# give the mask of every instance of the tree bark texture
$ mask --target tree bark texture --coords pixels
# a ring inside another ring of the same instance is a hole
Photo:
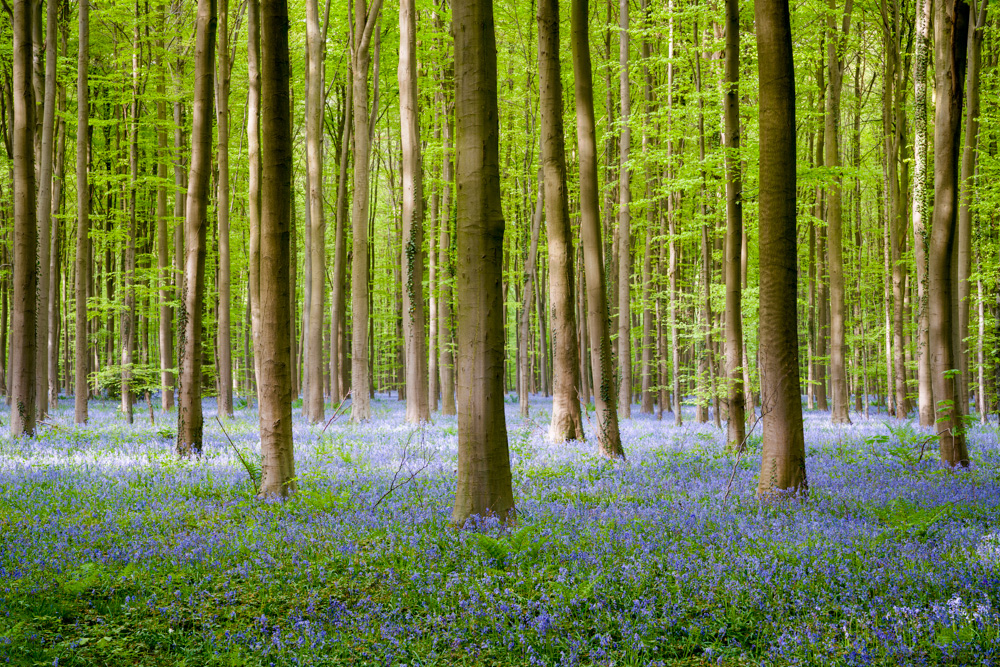
[[[522,306],[519,316],[519,352],[518,356],[519,388],[519,407],[521,416],[528,417],[530,413],[529,397],[531,382],[531,366],[529,362],[529,342],[531,335],[531,312],[535,290],[534,283],[537,279],[537,252],[544,202],[544,174],[539,170],[537,195],[531,221],[529,250],[525,262],[522,295]]]
[[[760,321],[759,332],[762,381],[763,443],[758,495],[767,496],[783,490],[804,491],[807,485],[799,376],[796,299],[789,297],[797,292],[796,203],[795,81],[788,0],[754,0],[760,88]]]
[[[580,230],[583,253],[587,296],[587,322],[592,351],[590,356],[594,387],[594,397],[599,451],[601,455],[610,458],[625,458],[621,443],[616,406],[614,366],[612,362],[607,289],[603,251],[597,170],[597,151],[593,94],[593,82],[588,29],[588,0],[573,0],[571,14],[572,35],[571,39],[574,74],[580,189]]]
[[[562,118],[563,108],[560,67],[559,14],[558,0],[540,0],[537,13],[539,45],[539,103],[541,136],[540,145],[545,195],[547,243],[548,247],[551,336],[553,351],[553,408],[548,437],[550,441],[584,440],[579,393],[579,349],[576,334],[576,323],[572,231],[569,218],[566,179],[565,143]]]
[[[77,101],[76,176],[77,203],[75,292],[74,419],[76,424],[85,424],[88,419],[89,388],[87,378],[89,367],[87,325],[87,290],[90,280],[89,206],[88,163],[90,143],[89,136],[88,74],[89,60],[89,0],[80,0],[78,14],[78,34]]]
[[[305,411],[307,419],[313,424],[324,420],[323,379],[323,344],[326,264],[325,241],[325,218],[323,200],[323,151],[324,66],[323,37],[319,20],[317,0],[307,0],[306,7],[307,52],[306,143],[308,177],[308,210],[310,267],[309,280],[308,324],[305,363],[309,380],[306,386]]]
[[[620,374],[618,393],[618,403],[622,418],[631,418],[632,387],[631,330],[630,286],[631,282],[630,225],[631,218],[629,208],[631,202],[630,179],[631,172],[628,166],[630,155],[630,113],[631,101],[629,77],[629,0],[620,0],[619,6],[620,126],[619,153],[618,270],[618,363]]]
[[[217,368],[219,380],[218,414],[225,417],[233,417],[232,327],[231,322],[231,284],[230,229],[229,137],[230,127],[229,101],[230,91],[229,24],[229,0],[219,0],[219,12],[221,19],[218,41],[217,111],[218,135],[217,165],[218,169],[217,208],[218,242],[218,351]]]
[[[195,54],[195,81],[193,105],[190,165],[184,230],[185,246],[183,286],[178,326],[180,339],[177,451],[181,456],[201,455],[203,428],[201,380],[203,334],[202,325],[206,247],[207,212],[212,155],[212,128],[214,89],[214,61],[217,18],[215,0],[198,0]]]
[[[457,491],[451,521],[462,526],[471,515],[492,515],[504,522],[514,511],[514,505],[504,411],[503,379],[504,357],[502,283],[504,221],[501,207],[496,52],[492,0],[454,0],[452,4],[452,31],[455,42],[456,103],[457,240],[458,384],[458,429],[459,447]]]

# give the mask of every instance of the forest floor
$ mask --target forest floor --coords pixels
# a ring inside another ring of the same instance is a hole
[[[180,461],[171,451],[175,416],[137,412],[136,425],[127,427],[113,402],[92,402],[90,426],[75,427],[69,400],[41,427],[38,440],[18,441],[0,435],[0,664],[27,665],[733,665],[1000,665],[1000,438],[996,427],[970,426],[970,470],[942,469],[933,445],[920,457],[921,428],[886,418],[856,418],[853,426],[832,426],[826,413],[806,413],[809,496],[761,504],[754,498],[759,465],[759,436],[741,461],[724,451],[724,435],[709,424],[676,426],[646,415],[622,423],[627,462],[613,464],[597,457],[595,441],[551,445],[542,438],[551,402],[532,400],[532,420],[523,421],[511,396],[507,416],[518,520],[507,528],[490,521],[459,531],[449,526],[457,457],[456,420],[439,416],[420,429],[404,424],[402,403],[383,395],[374,402],[372,422],[356,426],[343,416],[326,429],[307,425],[296,409],[295,442],[299,493],[286,503],[261,503],[254,498],[256,412],[243,406],[223,433],[207,400],[204,457]]]

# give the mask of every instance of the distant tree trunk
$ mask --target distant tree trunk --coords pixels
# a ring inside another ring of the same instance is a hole
[[[201,400],[202,332],[208,193],[211,164],[215,40],[216,34],[216,0],[198,0],[191,152],[185,220],[185,262],[179,327],[180,335],[180,375],[177,444],[177,453],[182,456],[201,455],[203,425]]]
[[[400,49],[398,71],[402,152],[402,252],[401,263],[403,270],[403,330],[406,354],[407,422],[414,423],[428,421],[430,417],[428,394],[427,347],[425,332],[425,309],[423,289],[424,258],[423,243],[423,187],[419,121],[417,73],[416,20],[415,0],[401,0],[399,12],[400,22]]]
[[[579,395],[579,351],[576,336],[576,324],[572,234],[569,218],[563,121],[562,87],[559,60],[559,13],[558,0],[540,0],[537,13],[539,45],[540,144],[544,183],[549,265],[549,283],[553,355],[553,404],[549,435],[549,441],[584,440]]]
[[[247,21],[248,39],[248,91],[247,114],[248,158],[248,199],[247,212],[249,232],[248,280],[251,327],[253,343],[254,371],[255,384],[260,405],[260,385],[262,377],[262,358],[259,344],[262,333],[260,290],[261,176],[260,131],[261,88],[260,71],[260,0],[248,0]]]
[[[161,407],[163,411],[172,410],[174,377],[171,369],[173,365],[173,308],[169,305],[172,300],[171,287],[171,264],[169,256],[169,217],[167,211],[167,162],[169,158],[166,127],[166,110],[164,72],[165,66],[160,55],[158,59],[159,79],[157,85],[157,95],[161,98],[157,102],[157,138],[158,144],[157,177],[157,265],[160,285],[159,294],[159,358],[161,386]],[[161,30],[165,31],[166,25],[162,7],[160,17]],[[159,53],[164,53],[164,43],[162,37],[158,43]]]
[[[524,268],[524,280],[522,294],[522,306],[519,316],[519,352],[518,356],[519,388],[519,406],[521,416],[528,417],[530,413],[529,396],[530,379],[529,346],[531,331],[530,327],[532,303],[535,291],[534,282],[537,278],[537,252],[544,201],[544,180],[542,170],[539,170],[537,195],[531,223],[529,249]]]
[[[958,396],[963,414],[969,414],[969,389],[972,378],[969,371],[969,353],[971,282],[972,238],[972,202],[974,195],[980,121],[980,75],[982,55],[982,46],[986,16],[987,0],[979,0],[978,16],[970,13],[967,52],[967,78],[966,82],[967,108],[961,171],[961,186],[957,236],[957,264],[955,268],[957,282],[958,312],[956,337],[956,352],[960,374],[957,380]]]
[[[89,134],[88,77],[89,55],[89,0],[79,0],[78,31],[77,104],[78,110],[76,144],[76,182],[77,200],[75,296],[75,346],[74,419],[77,424],[87,423],[89,390],[87,378],[89,365],[87,337],[88,322],[87,311],[87,293],[90,282],[89,205],[90,194],[88,183]]]
[[[928,258],[930,338],[935,399],[937,403],[937,427],[941,459],[946,464],[967,466],[969,461],[962,421],[961,403],[956,385],[957,358],[953,343],[953,329],[957,324],[952,317],[952,250],[957,240],[956,218],[958,199],[958,161],[963,90],[967,50],[968,6],[960,0],[939,0],[935,7],[934,25],[935,61],[935,202]]]
[[[743,222],[742,203],[742,180],[740,158],[739,76],[740,15],[739,0],[726,0],[726,30],[724,120],[727,216],[725,249],[726,321],[726,354],[728,419],[727,428],[727,446],[734,451],[742,445],[746,437],[743,371],[743,348],[741,288]]]
[[[370,137],[368,78],[371,61],[371,40],[383,0],[373,0],[370,9],[366,0],[354,0],[355,12],[351,64],[353,77],[354,133],[354,181],[352,218],[353,232],[352,280],[352,420],[363,421],[370,419],[371,370],[369,366],[369,277],[370,273],[368,228],[370,183],[369,177]]]
[[[451,151],[453,103],[445,103],[445,110],[443,122],[442,207],[438,247],[439,258],[438,263],[441,285],[438,307],[438,348],[440,356],[439,365],[441,396],[441,411],[443,415],[456,415],[454,363],[452,348],[452,311],[454,278],[451,259],[452,242],[450,228],[452,196],[453,165]]]
[[[59,377],[59,339],[61,331],[61,308],[64,298],[60,300],[60,288],[62,280],[62,265],[61,250],[63,242],[60,221],[57,216],[62,207],[64,195],[66,127],[65,115],[66,111],[66,90],[64,85],[59,87],[57,104],[60,114],[57,132],[57,144],[54,171],[53,190],[50,214],[51,221],[49,302],[48,321],[48,357],[47,362],[49,370],[48,395],[49,410],[56,410],[60,388]],[[67,30],[64,25],[61,36],[61,50],[64,57],[67,52]],[[68,368],[65,376],[68,382]],[[68,350],[68,344],[64,349]]]
[[[914,125],[915,131],[912,218],[918,301],[917,332],[917,358],[919,421],[921,426],[932,426],[935,419],[929,344],[927,247],[929,234],[926,224],[928,217],[928,206],[926,189],[927,171],[927,98],[928,36],[931,0],[916,0],[916,24],[914,42]]]
[[[427,232],[428,291],[429,309],[427,321],[427,353],[426,357],[427,373],[428,406],[431,412],[436,412],[438,408],[439,384],[438,355],[437,351],[438,339],[438,303],[441,283],[438,272],[437,233],[440,222],[440,192],[438,187],[432,185],[430,203],[430,221]],[[434,117],[433,126],[434,144],[440,143],[440,98],[436,96],[434,103]],[[431,165],[432,179],[440,178],[436,167]],[[436,25],[436,30],[441,28]]]
[[[51,262],[50,231],[52,212],[52,177],[57,75],[57,37],[59,1],[49,0],[47,7],[45,50],[44,100],[42,116],[38,172],[37,210],[36,215],[38,235],[38,264],[36,349],[38,357],[36,361],[36,407],[39,419],[44,419],[47,412],[49,391],[49,325]],[[41,21],[40,5],[35,10],[37,22]]]
[[[307,52],[306,145],[308,180],[309,272],[308,324],[305,360],[307,381],[304,412],[311,424],[324,421],[323,382],[323,330],[325,298],[326,291],[324,287],[326,273],[325,228],[323,197],[323,132],[324,84],[323,80],[324,54],[323,50],[324,40],[319,20],[317,0],[307,0],[306,7]]]
[[[795,83],[788,0],[754,0],[758,54],[760,114],[760,319],[759,332],[762,380],[763,446],[758,495],[767,496],[781,490],[804,491],[807,485],[799,377],[796,299],[788,298],[797,292],[796,212]]]
[[[645,175],[646,223],[644,247],[642,284],[643,294],[642,300],[643,308],[642,317],[641,414],[653,414],[655,405],[654,378],[654,328],[655,306],[653,276],[654,237],[656,226],[656,213],[659,202],[656,193],[656,181],[653,164],[650,158],[653,103],[653,82],[650,67],[650,40],[644,36],[642,43],[642,56],[644,79],[644,119],[642,139],[642,150],[643,160],[646,164]],[[642,0],[641,5],[644,29],[650,26],[650,12],[647,0]]]
[[[218,149],[217,153],[218,175],[217,206],[218,240],[218,373],[219,381],[218,414],[227,417],[233,417],[232,327],[231,322],[231,279],[229,210],[230,206],[229,181],[229,110],[230,84],[229,39],[229,0],[220,0],[219,12],[221,17],[218,42],[217,114],[218,130]]]
[[[618,403],[622,418],[631,419],[632,384],[630,283],[631,279],[630,230],[630,171],[628,164],[630,157],[630,115],[629,52],[629,0],[620,0],[619,13],[620,119],[621,127],[619,149],[619,186],[618,299],[618,362],[620,373],[618,392]]]
[[[136,269],[136,204],[138,181],[138,168],[139,94],[139,62],[140,48],[139,39],[140,31],[138,20],[140,10],[138,1],[135,2],[136,19],[133,35],[132,66],[132,97],[130,113],[129,164],[129,223],[124,272],[124,308],[122,313],[121,334],[121,406],[128,424],[133,424],[133,396],[131,384],[136,338],[135,332],[136,318],[136,298],[135,291]]]
[[[292,145],[289,96],[288,12],[285,0],[263,0],[260,4],[260,51],[261,109],[261,151],[262,175],[260,233],[260,313],[261,325],[258,346],[263,359],[258,383],[260,394],[259,420],[262,461],[261,497],[283,497],[295,491],[296,484],[292,439],[292,381],[290,324],[290,243],[292,180]]]
[[[833,399],[831,419],[833,423],[850,424],[846,361],[845,293],[844,279],[842,228],[842,178],[837,174],[828,190],[828,260],[830,276],[830,305],[831,309],[830,326],[830,371]],[[840,168],[840,109],[843,77],[845,65],[843,54],[849,32],[853,1],[846,0],[842,27],[838,31],[836,24],[836,0],[829,0],[827,20],[827,58],[829,82],[826,100],[827,110],[825,115],[826,131],[826,166],[835,170]]]
[[[37,243],[34,136],[35,130],[35,97],[32,87],[32,10],[29,0],[14,0],[12,20],[13,34],[13,130],[12,134],[14,179],[13,314],[11,325],[11,354],[10,358],[11,404],[10,427],[12,436],[33,436],[36,422],[36,292],[37,274],[35,270]]]
[[[348,71],[342,124],[340,134],[341,139],[338,172],[334,254],[333,285],[331,292],[331,331],[330,366],[332,395],[335,403],[342,401],[348,388],[343,386],[341,380],[344,370],[341,366],[341,359],[346,343],[343,338],[346,304],[346,236],[345,227],[347,216],[347,174],[349,166],[350,148],[352,135],[353,91],[350,72]]]
[[[624,458],[618,423],[608,315],[608,303],[598,196],[597,155],[592,76],[588,27],[588,0],[572,0],[571,39],[574,74],[580,189],[580,230],[586,280],[587,304],[587,322],[592,347],[591,366],[594,384],[594,397],[599,451],[601,455],[610,458]]]

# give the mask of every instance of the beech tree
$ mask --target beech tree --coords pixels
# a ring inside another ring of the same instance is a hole
[[[514,510],[503,396],[503,364],[504,360],[501,280],[504,221],[500,199],[499,123],[497,103],[497,62],[492,0],[452,0],[452,31],[455,41],[456,120],[457,244],[456,282],[457,292],[458,476],[455,503],[450,520],[461,527],[471,515],[493,515],[506,522]]]
[[[87,288],[90,283],[90,270],[89,213],[90,195],[88,183],[89,131],[88,71],[89,61],[89,0],[80,0],[78,14],[77,103],[76,169],[77,199],[75,296],[75,351],[74,355],[75,373],[74,393],[75,423],[84,424],[88,419],[89,387],[87,381],[89,366],[88,347],[82,342],[87,340],[88,317],[87,312]]]
[[[760,191],[759,196],[760,274],[760,319],[759,332],[761,359],[763,427],[762,457],[758,493],[763,496],[786,490],[803,491],[807,485],[799,374],[796,300],[788,297],[797,292],[796,213],[797,201],[796,184],[795,85],[791,30],[788,0],[754,0],[760,91]]]

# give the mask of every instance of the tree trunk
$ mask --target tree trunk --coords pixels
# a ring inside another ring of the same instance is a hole
[[[37,275],[35,269],[37,243],[34,136],[36,111],[32,83],[32,10],[28,0],[14,0],[12,20],[13,34],[13,129],[12,133],[14,184],[13,296],[10,364],[11,398],[10,430],[13,436],[34,436],[36,417],[36,291]]]
[[[353,78],[354,132],[354,181],[352,219],[353,236],[352,277],[352,420],[365,421],[371,417],[370,399],[371,381],[369,362],[369,277],[370,273],[368,228],[370,184],[369,180],[370,138],[368,79],[371,60],[370,46],[373,32],[383,0],[374,0],[368,9],[367,0],[354,0],[355,11],[351,65]]]
[[[629,78],[629,0],[619,0],[619,11],[620,121],[621,125],[619,149],[618,272],[618,361],[620,376],[618,391],[618,404],[622,418],[631,419],[632,385],[630,284],[631,280],[630,229],[630,171],[628,164],[630,157],[630,104],[631,100]]]
[[[232,327],[231,322],[231,294],[229,166],[229,108],[230,86],[229,37],[229,0],[220,0],[219,12],[221,20],[218,42],[217,116],[218,128],[218,149],[217,153],[218,171],[217,210],[218,238],[218,373],[219,381],[218,414],[225,417],[233,417]]]
[[[259,406],[261,397],[262,359],[259,343],[262,332],[260,289],[261,176],[260,131],[261,92],[260,67],[260,0],[248,0],[247,21],[248,39],[248,90],[247,113],[248,161],[248,199],[247,212],[249,232],[248,275],[251,328],[253,341],[254,375]]]
[[[540,0],[537,13],[539,45],[539,102],[541,134],[540,144],[543,173],[549,267],[549,281],[553,355],[553,404],[549,435],[549,441],[584,440],[579,394],[579,350],[576,337],[576,324],[572,232],[569,218],[563,121],[562,87],[559,60],[559,13],[558,0]]]
[[[933,426],[935,416],[930,359],[928,308],[928,279],[927,256],[929,232],[926,226],[928,208],[926,188],[927,170],[927,98],[928,36],[931,0],[916,0],[916,24],[914,42],[914,127],[915,131],[912,218],[918,301],[917,332],[917,357],[919,421],[921,426]]]
[[[542,170],[539,170],[537,196],[530,231],[530,245],[524,268],[524,279],[521,311],[519,315],[519,406],[521,416],[528,417],[530,413],[529,398],[530,375],[529,352],[530,326],[532,303],[535,291],[534,282],[537,278],[537,253],[544,198],[544,179]]]
[[[496,53],[492,0],[454,0],[452,7],[456,81],[457,232],[458,338],[459,449],[457,490],[451,521],[461,527],[471,515],[492,515],[505,522],[514,510],[503,396],[504,343],[501,295],[504,222],[501,208]]]
[[[47,7],[45,49],[44,101],[43,106],[38,171],[37,212],[38,252],[36,349],[38,357],[35,364],[36,382],[36,407],[39,420],[44,419],[47,412],[49,389],[49,321],[51,266],[50,228],[51,224],[53,181],[52,177],[57,75],[57,35],[59,3],[55,0],[49,0]],[[40,5],[35,8],[37,23],[41,21]]]
[[[171,264],[169,256],[169,236],[170,218],[167,212],[167,162],[169,158],[166,128],[166,110],[164,73],[166,64],[159,60],[160,78],[157,84],[157,93],[160,99],[157,103],[158,176],[157,191],[157,265],[160,284],[159,295],[159,358],[161,386],[161,407],[164,412],[173,408],[173,389],[174,381],[173,372],[169,370],[173,365],[173,310],[170,304],[172,300],[171,287]],[[162,31],[166,30],[165,17],[161,7],[160,22]],[[164,53],[164,46],[162,38],[158,45],[160,53]]]
[[[441,411],[443,415],[456,415],[454,364],[452,348],[452,311],[454,274],[451,258],[451,234],[450,230],[452,195],[453,166],[451,150],[453,103],[445,103],[445,111],[443,120],[442,171],[442,208],[438,247],[439,258],[438,263],[441,285],[438,307],[438,348],[440,356],[439,365],[441,396]]]
[[[216,0],[198,0],[195,58],[195,78],[191,142],[191,155],[185,219],[185,257],[180,319],[179,400],[177,438],[177,453],[182,456],[201,455],[203,422],[201,399],[201,377],[203,332],[202,322],[206,244],[208,189],[211,167],[214,65],[216,26]]]
[[[78,44],[77,93],[76,181],[77,203],[75,296],[75,347],[74,417],[76,425],[87,423],[89,390],[87,378],[89,366],[87,330],[88,326],[87,307],[88,286],[90,282],[89,205],[90,190],[88,183],[89,134],[88,79],[89,53],[89,0],[80,0],[78,22],[79,37]]]
[[[345,91],[345,103],[340,134],[341,139],[338,172],[335,232],[333,280],[331,300],[331,330],[330,367],[332,395],[334,403],[338,403],[344,399],[348,388],[343,386],[341,380],[343,373],[341,362],[342,353],[346,345],[343,334],[345,316],[346,248],[345,227],[347,216],[347,175],[349,163],[353,106],[353,87],[349,71]]]
[[[724,116],[727,218],[725,249],[726,321],[726,355],[728,419],[727,428],[727,446],[734,451],[742,445],[746,437],[743,373],[743,350],[741,286],[743,223],[742,202],[742,180],[740,158],[739,75],[740,14],[739,0],[726,0],[726,38]]]
[[[758,495],[768,496],[782,490],[804,491],[807,486],[799,375],[796,300],[788,297],[797,292],[796,209],[795,84],[788,0],[755,0],[755,11],[758,58],[760,113],[760,323],[759,330],[762,382],[763,446]]]
[[[642,39],[642,53],[644,80],[644,119],[642,141],[642,149],[643,161],[646,165],[645,173],[646,223],[644,248],[642,284],[643,288],[641,387],[641,403],[640,410],[642,414],[653,414],[655,405],[654,380],[654,328],[655,306],[653,278],[653,252],[658,202],[653,164],[649,154],[652,141],[653,82],[650,67],[650,47],[648,37]],[[642,0],[641,6],[643,18],[644,28],[649,28],[650,22],[648,0]]]
[[[936,102],[934,147],[935,161],[934,179],[935,201],[928,258],[930,339],[933,376],[933,392],[938,407],[936,420],[941,459],[946,464],[967,466],[969,461],[962,421],[961,403],[956,385],[957,358],[953,343],[953,329],[957,326],[952,317],[952,251],[957,240],[956,218],[958,199],[958,161],[963,90],[967,48],[968,8],[961,0],[939,0],[935,7],[934,25],[935,59],[935,96]]]
[[[323,125],[324,89],[323,74],[324,62],[323,37],[319,20],[317,0],[308,0],[306,4],[307,61],[306,114],[306,148],[308,179],[307,218],[309,271],[307,276],[309,298],[307,303],[308,321],[305,361],[306,390],[304,413],[311,424],[324,421],[323,382],[323,330],[325,298],[324,279],[326,274],[325,237],[325,218],[323,202]]]
[[[842,230],[843,215],[842,206],[842,177],[835,173],[832,184],[827,188],[828,198],[828,260],[830,279],[830,372],[833,403],[831,421],[840,424],[850,424],[845,347],[845,299]],[[840,109],[844,67],[843,53],[849,33],[853,1],[847,0],[844,7],[843,24],[838,32],[836,24],[836,0],[829,0],[829,12],[827,16],[827,58],[829,81],[826,99],[825,163],[828,168],[838,170],[841,164],[840,155]]]
[[[48,324],[48,405],[50,410],[56,410],[59,393],[59,339],[61,331],[61,310],[60,287],[62,271],[61,251],[62,245],[61,221],[57,217],[62,208],[64,194],[66,127],[65,115],[66,109],[66,93],[65,86],[59,86],[57,105],[60,113],[57,132],[57,142],[50,216],[51,233],[50,238],[50,270]],[[61,50],[64,57],[67,51],[67,36],[65,26],[62,31]]]
[[[139,55],[140,51],[138,18],[139,14],[139,4],[136,0],[135,9],[137,19],[133,34],[132,73],[132,97],[130,113],[129,164],[129,221],[127,247],[125,257],[123,294],[124,298],[121,327],[121,406],[128,424],[133,424],[133,395],[131,386],[132,368],[136,343],[135,329],[136,319],[136,302],[135,287],[136,265],[136,206],[138,171],[139,93]]]
[[[958,307],[956,352],[960,374],[956,379],[962,414],[969,414],[969,388],[972,379],[969,370],[970,304],[971,297],[972,215],[980,121],[980,75],[987,0],[980,0],[978,16],[970,14],[967,51],[967,78],[966,82],[967,108],[961,171],[960,206],[958,216],[957,256],[958,262],[956,268]]]
[[[290,241],[293,155],[290,118],[289,85],[288,15],[286,0],[263,0],[260,4],[260,19],[261,143],[260,158],[262,164],[260,234],[260,332],[258,345],[262,358],[259,382],[260,402],[259,419],[262,461],[261,497],[283,497],[295,491],[295,470],[292,444],[290,292]]]
[[[599,453],[609,458],[624,458],[618,423],[608,315],[608,303],[598,196],[597,159],[592,74],[588,27],[588,0],[572,0],[572,34],[571,41],[573,58],[580,186],[580,230],[586,280],[587,304],[587,323],[592,347],[591,360]]]
[[[416,23],[415,0],[401,0],[399,12],[400,22],[400,49],[398,69],[402,155],[402,249],[401,264],[403,268],[403,333],[405,341],[407,402],[406,418],[409,423],[428,421],[430,417],[428,394],[427,347],[425,333],[425,307],[423,289],[424,260],[423,239],[423,187],[419,121],[417,74]]]

